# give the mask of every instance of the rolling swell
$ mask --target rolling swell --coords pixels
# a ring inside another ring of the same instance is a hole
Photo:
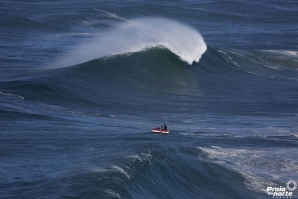
[[[176,197],[189,198],[214,198],[218,197],[223,198],[230,198],[237,197],[241,192],[248,191],[246,187],[242,185],[244,178],[237,173],[215,164],[199,160],[197,156],[200,152],[194,148],[190,147],[165,147],[164,144],[156,144],[156,149],[147,151],[143,148],[151,148],[146,145],[141,147],[144,152],[126,157],[115,165],[103,168],[93,168],[93,170],[79,176],[86,180],[90,184],[80,183],[69,188],[70,194],[75,194],[82,197],[86,194],[92,192],[94,194],[103,196],[103,198],[178,198]],[[241,183],[234,187],[224,181]],[[73,179],[63,179],[63,181],[68,181]],[[84,186],[84,189],[78,188]]]
[[[137,107],[141,111],[157,111],[163,107],[169,110],[176,106],[182,106],[189,110],[194,108],[198,111],[205,107],[213,107],[212,100],[220,101],[217,96],[222,94],[228,101],[224,102],[228,107],[237,105],[249,104],[254,100],[254,105],[259,104],[256,108],[263,107],[267,99],[258,97],[260,92],[266,92],[279,96],[275,89],[284,87],[293,81],[297,81],[297,69],[294,65],[297,61],[295,54],[280,52],[227,50],[209,46],[207,51],[203,54],[200,62],[189,65],[173,52],[163,46],[158,46],[139,51],[103,57],[70,67],[47,70],[41,75],[23,80],[1,83],[1,91],[22,96],[28,100],[65,107],[75,107],[78,103],[88,107],[95,107],[99,112],[109,110],[129,112]],[[266,84],[273,79],[278,80],[271,83],[273,87],[259,87],[260,84]],[[283,104],[285,99],[281,98],[277,103]],[[243,86],[246,86],[247,92],[243,92]],[[167,99],[171,99],[171,104],[167,103]],[[243,83],[234,85],[235,81]],[[241,97],[238,96],[241,90]]]
[[[48,71],[41,75],[23,80],[2,83],[2,90],[9,93],[17,93],[25,99],[65,107],[74,106],[78,103],[88,106],[115,110],[119,111],[124,110],[129,111],[134,108],[138,101],[143,101],[144,107],[149,104],[172,95],[196,95],[196,93],[189,91],[196,89],[196,80],[188,64],[182,61],[174,54],[168,50],[163,48],[154,48],[144,51],[128,54],[106,57],[70,67]]]
[[[205,77],[205,74],[200,74],[209,66],[203,66],[197,65],[190,66],[176,55],[166,48],[162,46],[158,46],[138,52],[109,56],[97,59],[81,64],[66,68],[47,70],[42,74],[34,77],[2,83],[2,90],[8,93],[16,93],[28,100],[38,101],[44,103],[55,103],[55,105],[69,105],[79,103],[109,108],[124,104],[134,106],[137,101],[141,100],[145,102],[148,97],[147,102],[175,96],[178,98],[190,96],[201,96],[198,79]],[[133,107],[125,107],[128,109]]]

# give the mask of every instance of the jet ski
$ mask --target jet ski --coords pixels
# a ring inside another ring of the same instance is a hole
[[[150,131],[153,133],[159,133],[163,134],[167,134],[171,131],[167,130],[158,128],[154,128]]]

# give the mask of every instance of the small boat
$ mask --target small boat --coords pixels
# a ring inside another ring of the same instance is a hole
[[[167,134],[171,131],[167,130],[158,128],[154,128],[150,131],[153,133],[159,133],[163,134]]]

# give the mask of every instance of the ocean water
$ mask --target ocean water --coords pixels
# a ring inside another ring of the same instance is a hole
[[[298,2],[294,1],[135,1],[88,1],[68,0],[60,1],[46,0],[42,1],[0,0],[0,198],[211,198],[272,198],[267,192],[267,187],[285,187],[289,180],[298,181],[298,43],[297,36]],[[167,135],[152,134],[151,129],[165,123],[171,133]],[[298,191],[294,190],[292,198],[298,197]]]

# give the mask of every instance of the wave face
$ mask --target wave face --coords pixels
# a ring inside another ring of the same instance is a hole
[[[200,62],[189,65],[168,49],[159,46],[149,49],[127,54],[120,54],[96,59],[75,66],[47,71],[34,77],[3,83],[3,93],[14,93],[26,99],[71,109],[80,104],[84,107],[88,107],[99,114],[108,114],[115,115],[120,114],[136,115],[145,114],[166,109],[155,118],[162,118],[164,114],[188,114],[209,113],[216,114],[221,113],[232,116],[258,116],[277,115],[284,111],[288,114],[295,114],[298,110],[290,104],[297,105],[295,93],[289,96],[288,89],[292,90],[297,80],[297,60],[294,52],[280,51],[253,51],[229,50],[208,46],[208,50],[203,55]],[[235,80],[242,84],[234,84]],[[134,112],[135,106],[139,110]]]
[[[52,66],[56,67],[71,66],[106,56],[136,52],[149,48],[158,46],[162,46],[167,48],[189,64],[194,62],[198,62],[202,54],[206,51],[207,47],[201,35],[193,28],[173,20],[157,18],[144,18],[142,19],[135,19],[124,22],[119,25],[117,25],[110,30],[104,32],[90,42],[77,47],[67,55]]]
[[[293,180],[297,172],[298,92],[297,12],[298,4],[294,2],[258,1],[163,1],[154,3],[147,1],[100,1],[96,0],[82,1],[72,0],[58,1],[17,1],[0,1],[0,161],[0,198],[192,198],[268,198],[267,187],[285,187],[288,181]],[[153,134],[149,131],[166,122],[171,134],[165,135]]]

